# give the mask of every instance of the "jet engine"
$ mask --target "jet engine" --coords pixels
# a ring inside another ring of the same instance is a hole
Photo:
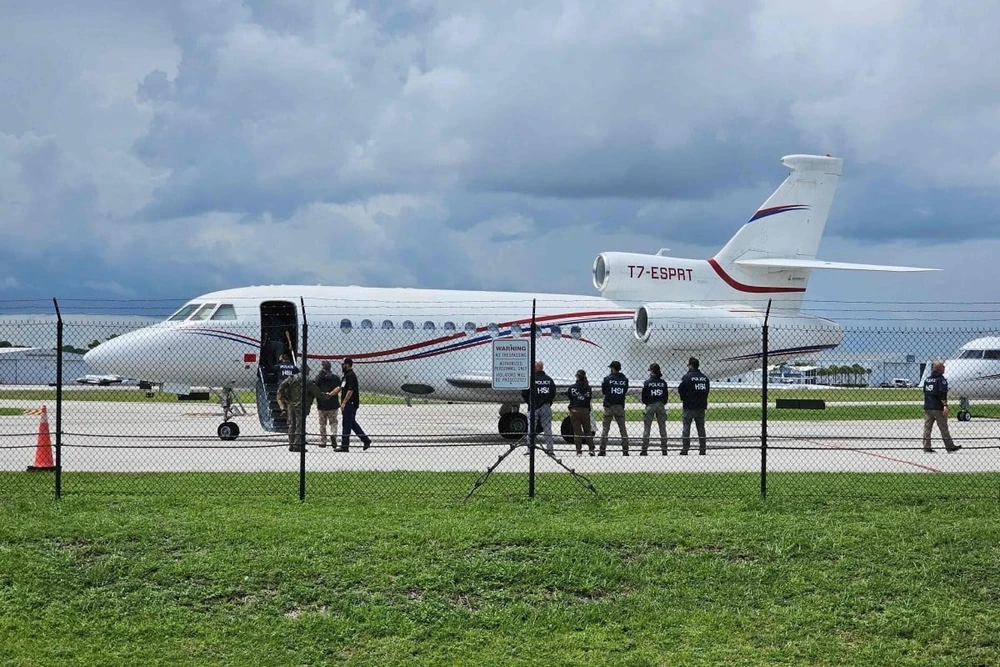
[[[633,318],[635,335],[638,340],[650,346],[689,350],[709,349],[759,340],[764,314],[757,311],[735,311],[722,307],[705,307],[688,304],[664,302],[644,304],[637,309]]]
[[[604,252],[596,257],[593,264],[593,285],[606,298],[617,300],[641,300],[662,297],[667,286],[674,288],[693,287],[695,282],[696,266],[705,262],[667,257],[660,254],[651,255],[638,253]]]

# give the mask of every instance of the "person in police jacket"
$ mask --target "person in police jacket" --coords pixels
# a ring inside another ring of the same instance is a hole
[[[945,364],[941,361],[935,361],[932,366],[932,371],[923,384],[925,419],[923,433],[923,448],[926,453],[935,453],[931,445],[931,435],[933,424],[937,424],[947,451],[952,452],[962,448],[959,446],[955,446],[950,434],[948,422],[948,382],[944,376]]]
[[[625,401],[628,389],[628,379],[621,371],[621,364],[616,359],[609,364],[610,373],[603,379],[602,388],[604,410],[602,434],[600,443],[599,456],[605,456],[607,442],[611,421],[614,420],[618,425],[621,436],[623,455],[629,456],[629,443],[625,420]]]
[[[542,361],[536,361],[531,389],[522,391],[522,399],[529,404],[532,397],[528,392],[534,392],[534,416],[536,423],[540,423],[545,437],[545,449],[550,455],[554,455],[554,442],[552,432],[552,404],[556,396],[556,389],[554,381],[544,371],[544,365]]]
[[[645,406],[643,419],[644,423],[644,430],[640,456],[646,456],[648,448],[652,423],[655,417],[659,429],[661,450],[663,456],[667,455],[666,419],[667,385],[662,376],[659,364],[654,363],[649,366],[650,377],[644,383],[641,396],[641,401]]]
[[[692,421],[696,423],[699,439],[699,455],[705,455],[707,442],[704,422],[710,388],[709,379],[699,369],[700,362],[696,357],[689,357],[688,372],[683,376],[678,388],[678,393],[682,402],[682,444],[681,455],[687,455],[690,443],[690,429]]]
[[[591,431],[591,405],[592,391],[585,371],[581,369],[576,372],[576,381],[566,392],[569,398],[569,406],[570,418],[573,428],[577,456],[582,456],[584,441],[588,446],[590,456],[594,456],[595,452],[594,440]]]

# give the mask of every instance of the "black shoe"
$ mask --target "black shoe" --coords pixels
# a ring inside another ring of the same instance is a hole
[[[923,449],[924,453],[936,453],[936,450],[932,449]]]
[[[322,443],[318,443],[318,445],[320,448],[324,448],[328,446],[327,445]]]
[[[641,451],[639,455],[642,456],[646,456],[648,455],[646,451]]]
[[[289,446],[289,448],[288,448],[290,452],[300,452],[307,451],[307,450],[301,447],[295,446]]]
[[[604,452],[600,452],[596,455],[599,456],[606,456],[606,453]]]
[[[688,451],[686,450],[681,450],[678,454],[684,456],[688,455]]]
[[[350,448],[346,447],[337,447],[332,451],[339,452],[348,452]]]
[[[627,451],[623,451],[623,456],[629,456],[629,452],[626,450]]]
[[[365,450],[369,449],[371,445],[371,441],[370,438],[363,441],[363,450]]]
[[[963,448],[961,447],[963,446],[956,446],[946,450],[949,453],[957,451]]]

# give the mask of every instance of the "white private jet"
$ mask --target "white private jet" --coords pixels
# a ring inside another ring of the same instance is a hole
[[[83,384],[101,386],[108,386],[112,384],[122,384],[126,378],[116,375],[106,375],[88,374],[77,378],[74,381],[79,384]]]
[[[971,421],[970,399],[1000,400],[1000,337],[991,336],[974,339],[962,345],[956,358],[945,360],[946,370],[945,374],[949,387],[949,395],[959,397],[959,410],[956,415],[959,421]],[[932,369],[932,364],[928,363],[920,385],[926,380]]]
[[[799,312],[812,269],[887,271],[921,271],[930,269],[820,261],[815,259],[842,167],[842,160],[828,156],[790,155],[781,160],[792,173],[712,259],[700,260],[645,254],[603,252],[593,262],[593,282],[601,296],[387,288],[304,286],[257,286],[218,291],[197,297],[161,323],[108,340],[84,355],[90,367],[161,383],[164,391],[185,393],[193,386],[256,388],[259,420],[266,431],[288,430],[273,412],[275,385],[262,362],[266,334],[276,326],[289,328],[297,348],[301,339],[300,304],[309,323],[309,360],[353,358],[364,391],[399,396],[500,404],[499,433],[515,439],[528,429],[519,392],[491,390],[492,363],[491,340],[497,337],[522,337],[528,334],[533,299],[537,301],[537,356],[560,387],[571,385],[578,367],[599,383],[611,359],[618,359],[634,384],[641,385],[651,361],[682,373],[689,355],[699,356],[702,370],[715,377],[730,377],[761,366],[761,326],[770,299],[771,358],[802,358],[836,347],[844,336],[836,322]],[[225,404],[224,421],[217,430],[222,439],[234,439],[240,432]]]

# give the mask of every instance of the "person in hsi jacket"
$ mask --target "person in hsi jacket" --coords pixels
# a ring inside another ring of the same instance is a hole
[[[710,388],[709,379],[699,369],[699,359],[691,357],[688,364],[688,372],[683,376],[678,388],[678,393],[682,403],[682,444],[681,455],[687,455],[690,443],[690,429],[692,421],[696,423],[699,439],[699,455],[705,455],[707,440],[704,422]]]
[[[629,456],[629,443],[625,420],[625,401],[628,389],[628,380],[625,375],[621,373],[621,365],[619,361],[612,361],[608,367],[612,372],[603,379],[602,388],[604,410],[602,434],[600,444],[599,456],[605,456],[609,430],[612,419],[617,423],[620,430],[623,455]]]
[[[641,398],[642,403],[646,406],[644,410],[644,430],[640,456],[646,456],[649,444],[651,427],[654,417],[658,425],[660,436],[661,452],[664,457],[667,453],[666,420],[667,385],[662,376],[660,366],[654,362],[649,368],[650,376],[644,383]]]
[[[544,372],[544,365],[542,361],[535,361],[535,369],[530,390],[522,390],[522,399],[530,405],[533,398],[534,406],[534,418],[541,426],[545,439],[545,449],[550,455],[554,455],[554,442],[552,434],[552,403],[557,395],[554,380]]]
[[[577,456],[581,456],[584,442],[588,445],[590,457],[595,455],[594,441],[591,432],[591,404],[592,392],[585,371],[581,369],[576,372],[576,382],[566,391],[569,398],[569,408],[570,418],[573,429]]]
[[[944,376],[945,364],[941,361],[935,361],[932,366],[932,372],[925,380],[923,384],[925,419],[923,433],[923,448],[926,453],[935,453],[931,445],[931,435],[933,424],[937,424],[947,451],[952,452],[962,448],[955,445],[951,437],[948,422],[948,382]]]
[[[321,400],[325,395],[312,380],[304,380],[302,374],[294,374],[282,381],[278,388],[277,395],[277,401],[282,411],[286,416],[288,425],[289,451],[303,451],[303,442],[304,421],[302,417],[302,403],[305,398],[305,413],[308,414],[314,399]]]

